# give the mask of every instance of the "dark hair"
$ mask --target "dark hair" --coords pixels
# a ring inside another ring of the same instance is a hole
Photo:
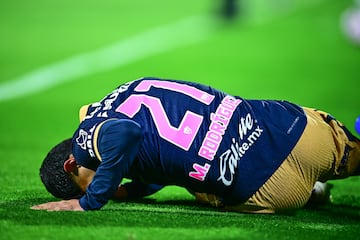
[[[83,193],[79,187],[72,181],[69,174],[65,172],[64,167],[64,163],[69,157],[72,151],[72,143],[71,139],[66,139],[52,148],[45,158],[40,168],[40,177],[48,192],[52,194],[55,197],[65,199],[80,198]]]

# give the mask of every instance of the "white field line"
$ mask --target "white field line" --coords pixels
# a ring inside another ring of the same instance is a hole
[[[188,18],[143,32],[138,35],[122,40],[104,48],[94,51],[74,56],[59,62],[54,63],[40,68],[19,77],[12,79],[0,84],[0,101],[12,99],[44,90],[67,81],[96,73],[105,71],[146,58],[150,56],[184,46],[199,42],[208,38],[212,31],[209,27],[210,23],[209,19],[203,16],[193,16]]]
[[[19,77],[0,83],[0,102],[3,101],[20,97],[38,92],[55,86],[64,82],[96,73],[105,71],[143,59],[153,55],[171,50],[180,47],[196,43],[207,39],[211,34],[211,18],[201,16],[194,16],[169,24],[149,30],[132,37],[119,41],[114,44],[95,51],[77,55],[56,63],[42,67]],[[303,8],[310,8],[322,3],[326,0],[314,0],[302,5],[295,1],[295,4],[276,13],[276,15],[269,15],[262,17],[255,16],[250,18],[250,22],[255,25],[261,25],[286,16],[298,9]],[[257,0],[260,2],[266,0]]]

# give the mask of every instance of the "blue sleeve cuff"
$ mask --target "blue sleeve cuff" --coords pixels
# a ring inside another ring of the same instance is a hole
[[[108,202],[101,202],[97,201],[94,197],[89,197],[89,193],[84,194],[79,200],[79,203],[82,208],[86,211],[91,210],[98,210],[102,208],[102,206],[106,204]]]
[[[87,211],[87,210],[91,210],[88,205],[87,202],[86,195],[85,195],[79,199],[79,203],[82,208]]]

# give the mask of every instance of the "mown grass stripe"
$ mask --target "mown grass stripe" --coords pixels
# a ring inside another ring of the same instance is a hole
[[[199,15],[186,18],[171,24],[167,24],[141,33],[135,36],[124,39],[111,45],[95,51],[77,55],[56,63],[42,67],[17,78],[9,80],[4,83],[0,84],[0,101],[8,100],[44,90],[67,81],[73,80],[82,77],[96,73],[105,71],[141,60],[150,56],[202,41],[208,37],[211,31],[207,17]]]

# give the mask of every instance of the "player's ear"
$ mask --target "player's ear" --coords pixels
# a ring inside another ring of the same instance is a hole
[[[71,153],[69,157],[64,163],[64,171],[68,173],[75,173],[76,175],[77,171],[77,164],[73,155]]]

